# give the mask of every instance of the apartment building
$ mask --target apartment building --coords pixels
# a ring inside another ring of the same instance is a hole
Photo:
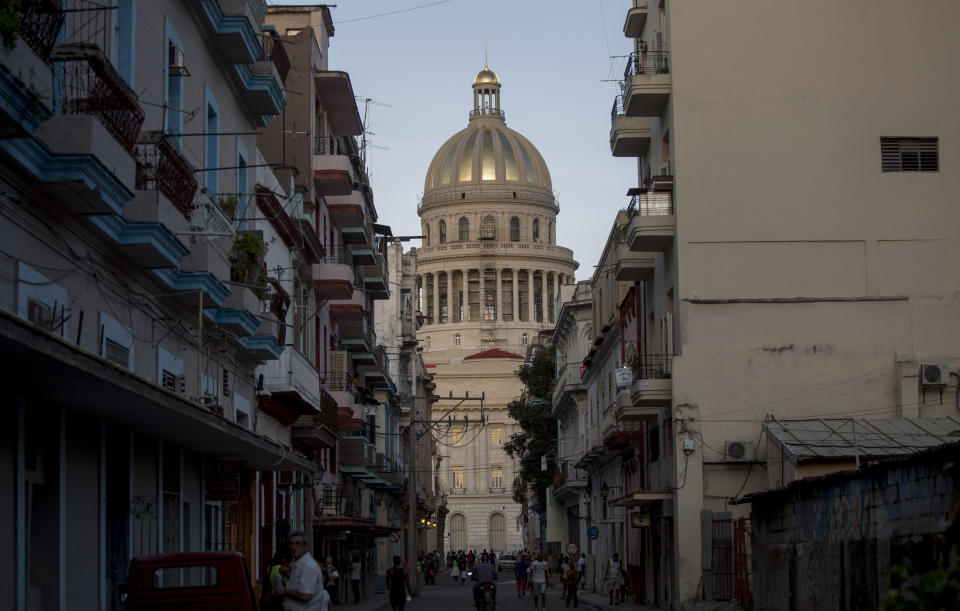
[[[310,490],[304,484],[318,467],[285,420],[263,405],[257,371],[287,354],[282,342],[287,289],[263,266],[263,237],[245,221],[257,208],[258,184],[281,199],[289,196],[269,173],[260,171],[255,131],[284,109],[282,53],[263,44],[264,2],[119,2],[112,6],[78,0],[65,4],[52,0],[18,4],[19,25],[13,45],[0,50],[3,136],[0,146],[3,275],[0,281],[0,324],[4,370],[13,396],[2,443],[5,491],[2,507],[8,547],[1,559],[3,588],[11,608],[119,608],[119,589],[132,556],[184,550],[229,549],[242,551],[258,582],[261,562],[272,553],[280,515],[286,528],[309,526]],[[300,242],[274,247],[270,256],[310,257]],[[304,401],[301,414],[321,415],[321,406],[296,389]],[[298,349],[315,351],[314,339],[303,339]]]
[[[881,438],[862,435],[865,420],[884,419],[883,430],[903,430],[901,453],[917,446],[909,428],[957,414],[959,276],[950,263],[957,258],[960,217],[950,197],[960,180],[950,165],[957,156],[957,106],[960,88],[951,76],[959,42],[946,25],[960,20],[960,7],[946,1],[913,6],[871,2],[783,4],[634,1],[627,9],[623,31],[629,41],[620,92],[612,104],[610,142],[612,155],[637,158],[637,184],[624,185],[627,199],[614,224],[619,243],[608,244],[593,284],[628,283],[616,292],[615,315],[593,329],[596,352],[588,369],[600,367],[610,331],[618,336],[623,385],[615,385],[615,428],[603,437],[605,448],[630,447],[635,459],[621,461],[622,489],[608,492],[609,506],[624,507],[622,549],[636,583],[636,599],[667,607],[702,598],[728,599],[736,596],[734,538],[745,530],[746,506],[729,504],[732,498],[809,476],[855,467],[866,458],[890,453]],[[587,371],[584,380],[604,406],[609,376]],[[609,312],[611,292],[593,296],[595,312]]]

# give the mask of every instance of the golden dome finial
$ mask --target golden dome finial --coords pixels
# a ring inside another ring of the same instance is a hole
[[[487,44],[485,40],[484,59],[484,70],[488,69],[487,52]]]

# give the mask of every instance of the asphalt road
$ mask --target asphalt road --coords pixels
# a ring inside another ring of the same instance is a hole
[[[420,585],[420,595],[406,605],[406,610],[413,611],[469,611],[473,609],[472,587],[468,578],[466,585],[453,585],[450,577],[445,574],[439,578],[436,586]],[[501,578],[497,583],[497,611],[533,611],[534,607],[532,596],[519,600],[515,581],[512,576],[508,579]],[[565,609],[564,601],[560,597],[562,591],[555,578],[547,590],[547,611]]]

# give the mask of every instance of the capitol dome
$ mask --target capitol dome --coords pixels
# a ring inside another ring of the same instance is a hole
[[[503,112],[500,108],[500,81],[492,70],[486,67],[477,74],[473,84],[474,107],[470,114],[470,122],[467,128],[455,134],[443,144],[433,158],[426,175],[424,194],[441,187],[501,185],[535,187],[552,193],[552,184],[548,168],[541,154],[529,140],[506,126]]]

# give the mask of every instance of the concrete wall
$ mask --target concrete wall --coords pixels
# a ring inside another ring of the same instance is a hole
[[[891,569],[908,556],[918,572],[931,570],[943,561],[945,550],[944,533],[960,501],[960,479],[955,463],[960,447],[953,444],[902,459],[881,463],[852,474],[847,473],[807,480],[782,491],[758,496],[752,504],[753,595],[756,609],[842,609],[877,608],[889,585]]]

